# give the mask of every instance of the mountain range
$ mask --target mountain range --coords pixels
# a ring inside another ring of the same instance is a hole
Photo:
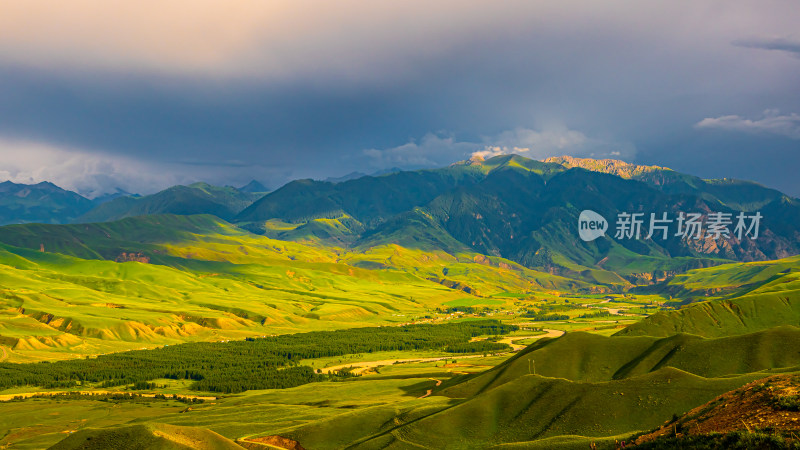
[[[530,267],[602,284],[622,284],[664,278],[675,273],[728,260],[751,261],[782,258],[799,253],[800,202],[777,191],[750,182],[735,180],[705,180],[656,166],[637,166],[619,161],[566,158],[539,161],[508,155],[481,161],[466,161],[441,169],[394,173],[378,177],[365,177],[337,183],[309,180],[296,180],[259,199],[236,216],[234,221],[249,230],[268,234],[280,227],[280,238],[292,238],[287,228],[307,238],[308,227],[322,228],[338,219],[336,233],[316,233],[322,237],[334,234],[338,240],[358,248],[396,241],[413,248],[441,248],[451,252],[466,248],[488,255],[500,256]],[[733,219],[738,213],[761,214],[760,235],[755,240],[743,235],[741,240],[734,234],[717,238],[706,234],[699,239],[671,234],[665,239],[618,239],[610,233],[590,243],[577,239],[577,221],[581,210],[594,210],[612,222],[621,212],[641,213],[643,218],[666,213],[674,221],[682,212],[701,214],[704,220],[717,211]],[[292,224],[275,227],[276,222]]]
[[[56,224],[101,222],[135,216],[164,213],[184,215],[201,214],[213,214],[228,220],[270,190],[262,184],[254,180],[241,188],[215,186],[205,183],[196,183],[186,186],[178,185],[151,195],[143,196],[132,194],[121,189],[90,199],[75,192],[63,189],[50,182],[43,182],[36,184],[19,184],[8,181],[0,183],[0,225],[30,223],[49,223]]]
[[[474,159],[438,169],[393,172],[377,176],[361,176],[334,182],[305,179],[293,181],[268,194],[260,183],[253,182],[239,189],[199,183],[176,186],[146,197],[120,196],[99,205],[48,183],[31,186],[2,183],[3,223],[31,222],[66,223],[104,222],[135,216],[157,214],[212,214],[254,233],[285,240],[320,241],[355,248],[367,248],[392,243],[423,250],[438,249],[454,254],[465,250],[505,258],[527,267],[597,284],[622,287],[659,281],[690,269],[734,261],[757,261],[783,258],[800,253],[800,201],[755,183],[730,179],[706,180],[662,167],[635,165],[620,161],[557,157],[539,161],[510,154],[484,160]],[[729,235],[714,236],[710,234],[676,236],[678,216],[695,212],[708,224],[713,213],[727,214]],[[609,222],[607,234],[588,243],[577,238],[578,215],[584,210],[593,210]],[[641,213],[642,231],[638,239],[613,234],[614,223],[623,213]],[[760,213],[759,235],[735,235],[736,218],[741,212],[750,217]],[[670,220],[668,234],[647,239],[650,214]]]

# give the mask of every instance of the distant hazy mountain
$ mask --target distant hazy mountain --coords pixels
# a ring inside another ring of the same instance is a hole
[[[368,175],[359,171],[355,171],[339,177],[328,177],[323,181],[334,183],[338,183],[355,179],[360,178]]]
[[[32,185],[18,184],[7,181],[0,184],[0,224],[28,223],[32,222],[55,223],[66,223],[80,216],[92,208],[93,202],[74,192],[65,190],[49,182],[44,182]]]
[[[350,173],[340,177],[329,177],[323,180],[327,182],[338,183],[348,181],[360,178],[366,176],[371,176],[375,177],[379,176],[386,175],[398,172],[402,172],[404,170],[395,167],[388,169],[382,169],[372,173],[368,174],[362,172],[354,171]]]
[[[270,191],[266,186],[259,182],[255,180],[251,180],[249,183],[237,189],[241,192],[250,194],[257,193],[265,193]]]
[[[99,205],[121,197],[141,197],[137,194],[133,194],[117,187],[114,192],[110,193],[106,193],[96,197],[91,200],[95,205]]]
[[[76,222],[104,222],[134,216],[157,214],[175,214],[179,215],[210,214],[229,220],[263,194],[256,194],[243,192],[232,187],[222,187],[214,186],[204,183],[196,183],[188,186],[174,186],[158,193],[142,197],[120,197],[100,205],[78,218]]]

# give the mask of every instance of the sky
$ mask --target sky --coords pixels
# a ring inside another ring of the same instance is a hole
[[[443,166],[472,156],[516,153],[535,159],[561,155],[619,159],[640,164],[653,164],[704,177],[749,179],[800,197],[800,5],[796,0],[548,1],[422,1],[196,0],[69,0],[0,0],[0,180],[28,183],[49,181],[92,197],[120,189],[145,195],[172,185],[202,181],[238,187],[255,178],[273,189],[292,179],[337,177],[348,173]]]

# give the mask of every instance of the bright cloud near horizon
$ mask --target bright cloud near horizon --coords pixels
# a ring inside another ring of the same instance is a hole
[[[732,177],[755,180],[800,197],[795,171],[800,165],[800,43],[800,10],[794,2],[776,0],[655,1],[476,1],[398,2],[282,0],[190,1],[0,0],[0,181],[30,182],[49,181],[91,196],[120,189],[144,194],[177,183],[200,181],[237,185],[256,179],[274,187],[294,178],[338,176],[354,171],[441,166],[470,157],[514,153],[537,159],[561,155],[622,159],[630,162],[660,165],[705,177]]]

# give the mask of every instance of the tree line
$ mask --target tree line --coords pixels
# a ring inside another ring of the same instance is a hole
[[[230,393],[253,389],[287,388],[337,377],[337,375],[317,374],[309,367],[298,365],[299,361],[307,359],[384,351],[441,350],[457,353],[496,351],[508,348],[505,344],[489,343],[469,343],[470,339],[477,336],[506,334],[517,329],[517,326],[503,324],[496,320],[474,320],[437,325],[423,324],[401,326],[369,327],[330,331],[311,332],[225,342],[205,343],[187,343],[150,350],[136,350],[110,354],[88,359],[18,364],[12,363],[0,363],[0,389],[29,385],[47,388],[60,388],[81,385],[88,383],[106,387],[145,383],[160,378],[193,380],[192,389],[205,391]]]

